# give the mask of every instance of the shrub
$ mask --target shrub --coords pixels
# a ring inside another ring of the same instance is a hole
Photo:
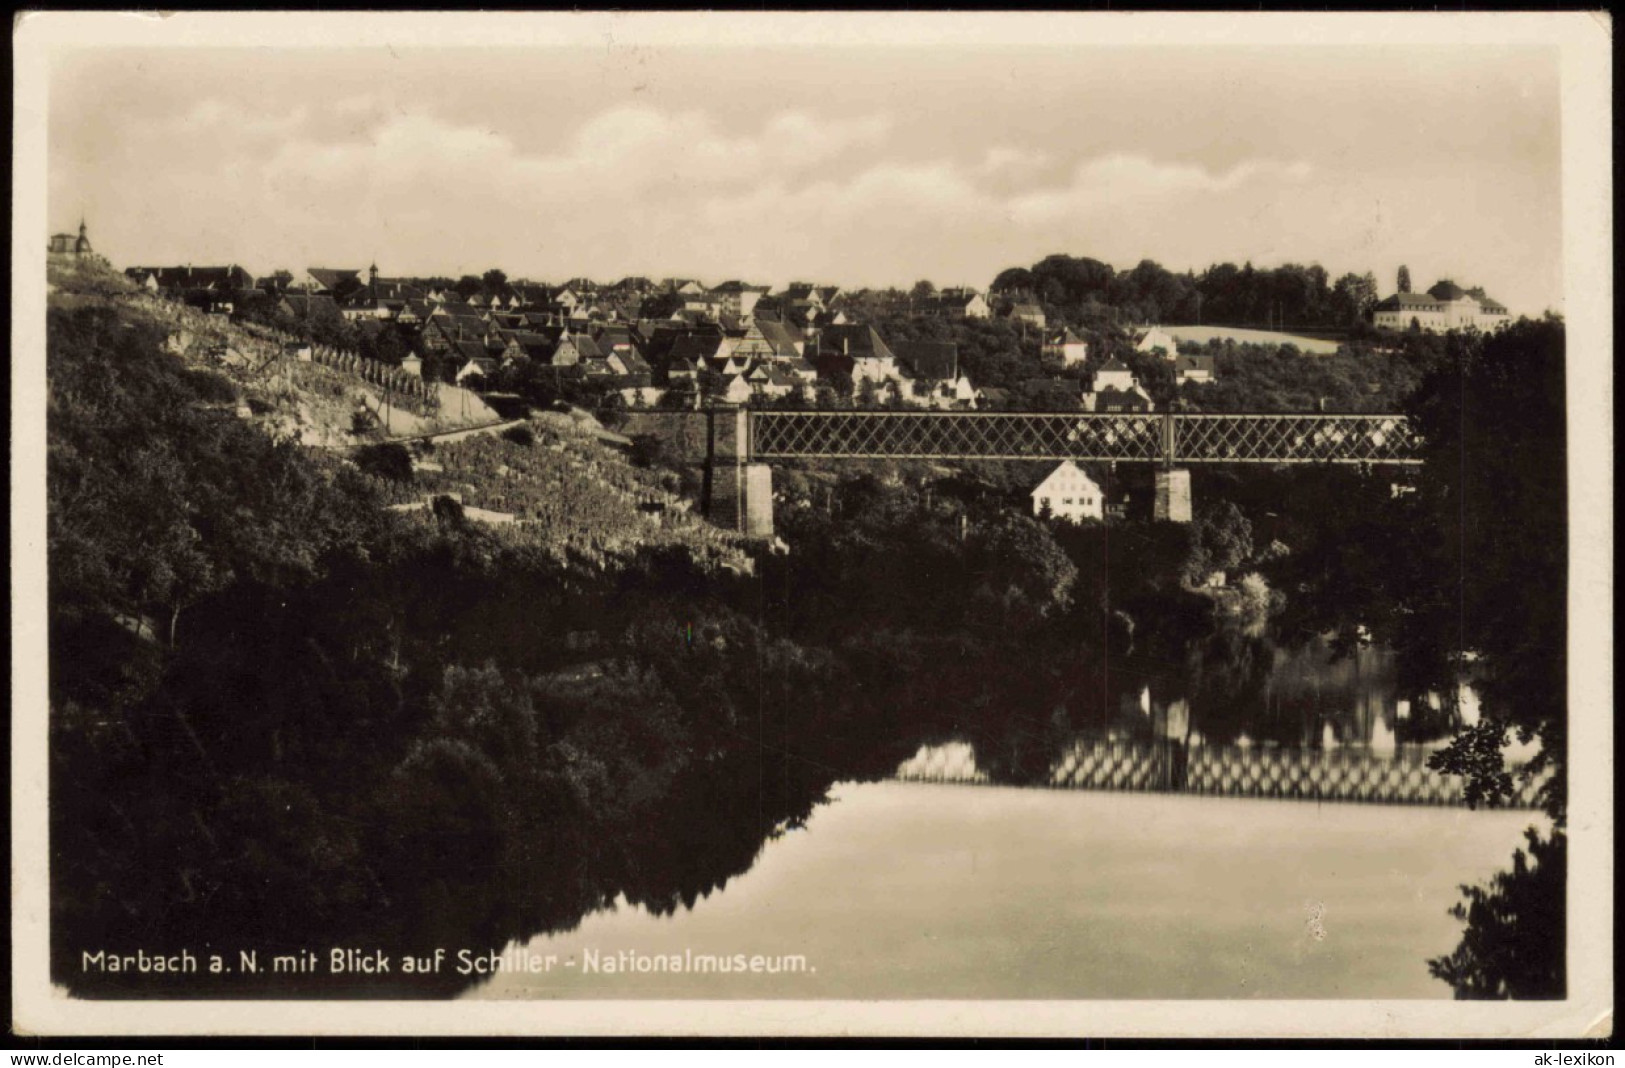
[[[447,495],[440,495],[435,498],[432,505],[433,513],[437,520],[445,521],[455,526],[463,525],[465,518],[462,504],[454,497]]]
[[[535,435],[530,427],[522,425],[513,427],[503,432],[502,437],[513,444],[528,448],[535,444]]]
[[[643,468],[668,465],[668,452],[665,442],[656,434],[645,433],[633,435],[629,457],[632,464]]]
[[[404,445],[390,443],[367,446],[356,452],[355,461],[364,472],[393,482],[410,483],[413,478],[413,466],[410,453]]]
[[[238,398],[237,388],[231,381],[216,373],[201,369],[188,369],[183,373],[187,383],[200,400],[205,402],[227,404],[235,403]]]

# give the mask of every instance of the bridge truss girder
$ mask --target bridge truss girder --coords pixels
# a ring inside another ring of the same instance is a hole
[[[749,457],[760,460],[821,458],[892,459],[1074,460],[1185,464],[1202,463],[1265,463],[1418,464],[1417,442],[1404,416],[1392,414],[1018,413],[1006,412],[754,411],[749,413]]]

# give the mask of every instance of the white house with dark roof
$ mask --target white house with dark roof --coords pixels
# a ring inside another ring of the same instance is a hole
[[[1122,361],[1113,357],[1100,366],[1094,373],[1093,387],[1096,391],[1110,388],[1126,390],[1137,387],[1138,382],[1131,369]]]
[[[986,319],[990,317],[991,310],[984,296],[974,289],[954,287],[941,290],[934,303],[937,313],[949,319]]]
[[[1157,353],[1170,360],[1178,356],[1178,344],[1175,338],[1159,327],[1150,327],[1136,336],[1135,350],[1144,353]]]
[[[1425,293],[1397,293],[1378,303],[1373,309],[1373,324],[1379,328],[1405,330],[1414,325],[1420,329],[1431,332],[1443,332],[1456,329],[1491,330],[1510,321],[1511,317],[1506,307],[1488,296],[1482,288],[1464,289],[1449,280],[1441,280]]]
[[[1090,391],[1083,393],[1081,398],[1085,411],[1106,413],[1121,412],[1154,412],[1154,404],[1129,367],[1114,356],[1096,370]]]
[[[1060,463],[1031,493],[1033,516],[1049,515],[1074,522],[1103,519],[1105,502],[1103,489],[1085,472],[1069,459]]]
[[[1087,360],[1088,344],[1068,327],[1063,327],[1046,333],[1043,340],[1041,354],[1044,358],[1058,360],[1065,366],[1074,366]]]

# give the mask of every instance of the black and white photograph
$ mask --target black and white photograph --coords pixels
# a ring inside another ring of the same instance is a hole
[[[606,14],[100,13],[19,16],[13,210],[13,1014],[32,1033],[891,1034],[1574,1038],[1612,1035],[1612,523],[1611,28],[1607,15]]]

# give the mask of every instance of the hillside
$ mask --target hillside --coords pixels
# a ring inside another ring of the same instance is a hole
[[[544,548],[558,558],[594,570],[608,570],[648,549],[682,548],[707,566],[745,574],[754,570],[743,536],[710,524],[698,515],[693,503],[677,492],[678,480],[672,472],[631,466],[622,452],[601,443],[594,427],[560,413],[546,412],[502,433],[474,435],[450,444],[438,444],[421,449],[410,479],[377,481],[397,512],[421,516],[432,515],[435,498],[448,495],[457,501],[465,518],[489,525],[498,539]]]
[[[370,446],[413,450],[412,470],[393,479],[370,477],[372,488],[406,523],[434,523],[433,498],[447,494],[464,506],[464,518],[481,522],[502,544],[535,549],[590,574],[616,570],[647,550],[681,549],[707,569],[749,574],[754,566],[742,537],[707,524],[677,491],[678,481],[673,473],[631,466],[625,454],[602,443],[597,421],[545,411],[514,427],[469,390],[441,385],[438,405],[383,387],[351,371],[286,354],[284,338],[258,324],[240,323],[152,296],[105,266],[53,257],[48,266],[48,305],[54,309],[106,309],[126,324],[147,326],[164,338],[163,349],[184,367],[201,407],[232,414],[273,440],[295,442],[319,468],[345,464]],[[459,431],[475,432],[452,444],[404,439]]]
[[[498,422],[501,418],[474,394],[456,387],[444,387],[437,408],[398,394],[389,395],[390,427],[386,433],[380,418],[386,407],[386,391],[361,376],[285,354],[284,339],[261,325],[237,322],[150,295],[110,268],[53,257],[48,266],[48,300],[52,307],[111,307],[135,320],[159,324],[167,333],[166,349],[190,367],[210,371],[232,384],[237,412],[277,436],[289,436],[303,445],[327,448],[346,448],[365,441],[410,434],[435,433]]]

